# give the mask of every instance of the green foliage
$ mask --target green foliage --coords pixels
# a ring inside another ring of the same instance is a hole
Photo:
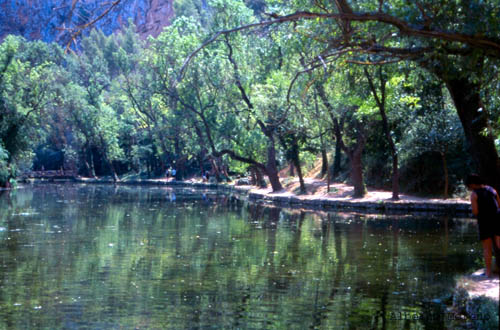
[[[14,177],[15,169],[29,167],[33,153],[31,151],[36,145],[42,134],[41,126],[43,115],[55,100],[54,83],[52,72],[57,70],[57,66],[63,63],[61,50],[55,45],[47,45],[40,42],[30,43],[19,37],[9,36],[0,45],[0,143],[7,156],[3,161],[2,169],[3,185],[6,181],[6,176]]]
[[[8,160],[9,156],[7,151],[3,148],[2,144],[0,144],[0,186],[5,186],[6,182],[10,179],[11,175],[12,175],[11,170],[9,167]]]
[[[387,182],[390,165],[390,152],[382,134],[381,118],[376,100],[372,95],[362,67],[351,62],[382,61],[393,56],[350,51],[342,35],[339,22],[332,19],[309,19],[223,35],[203,48],[184,66],[187,57],[217,32],[257,22],[265,12],[287,14],[296,11],[324,12],[337,10],[335,4],[303,1],[214,1],[175,1],[177,17],[157,38],[141,41],[132,22],[121,32],[108,37],[96,29],[82,39],[79,53],[64,54],[59,45],[28,41],[10,35],[0,45],[0,142],[3,151],[0,163],[4,174],[15,168],[28,169],[35,148],[43,146],[62,153],[64,166],[76,169],[86,176],[94,169],[98,175],[123,174],[133,171],[150,175],[163,173],[166,166],[176,163],[193,172],[211,165],[213,151],[230,149],[236,154],[263,164],[267,159],[267,148],[272,138],[277,140],[277,160],[281,165],[290,160],[292,141],[300,157],[310,164],[321,150],[332,151],[335,144],[334,121],[342,122],[342,138],[347,148],[354,148],[361,133],[366,136],[365,167],[371,181]],[[386,110],[391,134],[399,153],[401,168],[410,168],[421,158],[444,153],[448,160],[453,177],[458,178],[463,170],[457,163],[467,160],[460,153],[464,148],[464,139],[450,96],[443,92],[442,84],[406,61],[384,66]],[[482,86],[481,95],[487,110],[492,112],[491,133],[500,136],[497,60],[486,56],[477,50],[464,57],[446,52],[457,44],[426,38],[417,39],[399,34],[394,27],[374,22],[353,22],[352,40],[360,43],[378,41],[386,48],[431,47],[436,50],[415,61],[429,71],[440,69],[441,77],[464,76]],[[426,9],[437,9],[431,28],[492,36],[498,35],[498,8],[490,3],[445,1],[439,6],[428,0],[422,2]],[[420,10],[414,5],[393,2],[382,5],[383,11],[417,25],[425,23]],[[379,11],[379,1],[364,0],[350,4],[355,11]],[[226,156],[216,161],[230,165],[232,170],[243,173],[249,166]],[[318,95],[318,86],[323,89],[329,108]],[[331,55],[342,50],[342,56]],[[370,65],[367,71],[376,74]]]
[[[427,165],[426,171],[425,166],[419,170],[420,182],[428,182],[425,192],[430,193],[436,193],[443,185],[444,166],[448,167],[451,173],[452,190],[459,185],[468,170],[469,162],[463,153],[465,141],[461,123],[454,109],[450,96],[443,86],[421,72],[414,72],[413,77],[415,84],[421,84],[423,88],[415,91],[415,98],[419,99],[418,106],[413,108],[402,124],[406,126],[399,147],[402,161],[408,168],[402,170],[408,172],[407,176],[412,177],[416,176],[413,169],[418,162],[422,163],[422,159],[435,159]],[[436,162],[440,165],[430,167],[428,165]],[[413,178],[411,184],[416,184]],[[443,164],[444,160],[447,164]]]

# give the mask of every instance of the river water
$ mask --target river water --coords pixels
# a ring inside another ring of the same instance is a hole
[[[186,329],[209,328],[276,329],[403,329],[440,328],[448,325],[446,308],[457,276],[481,267],[481,249],[477,238],[475,222],[467,219],[426,216],[378,216],[350,213],[318,213],[267,207],[235,201],[231,196],[161,187],[138,187],[95,185],[48,184],[43,186],[28,186],[0,195],[0,328],[97,329]]]

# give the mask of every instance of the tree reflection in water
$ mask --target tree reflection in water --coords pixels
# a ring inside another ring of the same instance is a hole
[[[0,249],[0,327],[91,328],[192,328],[216,326],[238,328],[387,328],[445,326],[445,320],[400,320],[389,317],[396,312],[439,314],[445,306],[431,301],[448,296],[454,285],[454,276],[476,266],[480,251],[469,252],[477,246],[474,223],[466,219],[368,215],[283,209],[239,202],[230,196],[207,191],[202,192],[151,187],[47,185],[28,187],[0,197]],[[175,203],[170,197],[175,194]]]

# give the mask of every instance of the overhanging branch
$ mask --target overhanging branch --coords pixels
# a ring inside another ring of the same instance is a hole
[[[175,81],[177,84],[183,77],[185,71],[191,60],[205,47],[218,39],[220,36],[249,29],[283,23],[303,20],[322,19],[330,19],[363,22],[377,22],[390,25],[395,27],[404,35],[423,37],[429,39],[433,39],[461,43],[470,47],[483,50],[488,57],[500,58],[500,40],[486,37],[436,29],[431,29],[426,25],[415,25],[393,16],[382,12],[364,13],[351,12],[329,13],[317,13],[302,11],[283,16],[279,16],[275,14],[270,15],[275,19],[244,25],[230,29],[220,31],[215,34],[204,42],[186,58]]]

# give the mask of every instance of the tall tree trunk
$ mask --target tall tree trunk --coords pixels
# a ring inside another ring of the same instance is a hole
[[[255,167],[251,166],[249,167],[250,175],[250,184],[257,185],[258,183],[257,175],[255,169]]]
[[[354,197],[362,197],[365,195],[366,191],[363,178],[362,160],[362,156],[366,141],[364,130],[360,123],[356,122],[357,129],[357,133],[356,142],[353,146],[348,147],[344,144],[340,130],[340,126],[337,121],[334,121],[335,127],[335,132],[336,136],[340,142],[343,150],[348,156],[350,162],[351,168],[350,176],[352,183],[354,187]]]
[[[322,84],[315,84],[317,94],[326,108],[329,116],[332,122],[334,130],[334,135],[336,143],[335,148],[335,152],[333,168],[333,179],[339,175],[341,168],[341,159],[342,143],[343,145],[341,132],[343,128],[343,117],[339,121],[336,116],[332,105],[329,101]]]
[[[481,101],[479,85],[469,82],[467,78],[443,79],[444,80],[453,100],[467,140],[469,145],[469,151],[477,167],[478,173],[488,184],[492,186],[498,191],[500,191],[500,163],[493,137],[489,131],[487,111]]]
[[[90,162],[90,173],[91,177],[96,178],[95,165],[94,159],[93,152],[92,148],[89,148]]]
[[[203,176],[205,171],[203,163],[205,158],[205,152],[203,151],[199,153],[197,159],[198,157],[198,162],[200,170],[200,175]]]
[[[210,160],[212,167],[212,171],[214,174],[217,182],[221,182],[222,180],[222,173],[219,160],[219,157],[215,156],[211,156],[210,159]]]
[[[300,160],[297,154],[297,158],[294,158],[295,167],[297,168],[297,174],[299,177],[300,193],[303,194],[307,193],[305,181],[304,183],[304,176],[302,172],[302,167],[300,164]]]
[[[334,179],[340,174],[341,166],[341,151],[344,150],[347,154],[347,150],[343,142],[342,132],[344,124],[344,117],[340,117],[340,121],[336,118],[332,116],[332,119],[334,128],[333,132],[335,141],[336,141],[335,150],[333,174]]]
[[[113,180],[115,182],[119,181],[119,180],[116,170],[114,166],[113,161],[108,161],[110,169],[111,169]]]
[[[87,177],[93,177],[92,174],[91,169],[88,158],[90,157],[90,154],[88,146],[86,145],[83,150],[83,161],[85,168],[85,175],[87,175]]]
[[[398,156],[396,151],[394,151],[392,156],[393,162],[392,169],[393,167],[392,184],[392,193],[393,191],[392,199],[395,200],[399,200],[399,171],[398,160]]]
[[[322,178],[327,174],[329,165],[328,162],[328,158],[326,149],[323,145],[321,149],[322,164],[321,171],[320,175]]]
[[[397,151],[392,137],[390,132],[388,120],[386,113],[386,83],[387,81],[383,74],[382,67],[379,67],[378,69],[380,88],[380,96],[377,90],[371,76],[366,68],[364,68],[364,73],[368,80],[369,84],[371,90],[380,112],[382,118],[382,122],[383,130],[390,148],[392,159],[392,200],[399,200],[399,180],[398,157]]]
[[[273,192],[281,191],[283,188],[280,182],[278,174],[278,170],[276,162],[276,153],[274,137],[273,138],[272,133],[268,134],[267,133],[268,141],[267,156],[266,173],[270,181]]]
[[[147,159],[146,165],[147,175],[148,178],[151,178],[152,174],[151,173],[152,166],[151,155],[149,155]],[[109,166],[109,161],[108,164]]]
[[[297,172],[299,177],[300,193],[302,194],[306,194],[307,192],[304,180],[302,171],[301,166],[299,163],[296,167],[297,167]]]
[[[340,174],[341,168],[341,142],[339,138],[337,136],[336,138],[335,151],[333,169],[333,178],[335,178]]]
[[[103,157],[106,163],[106,164],[111,172],[112,177],[114,182],[120,181],[119,180],[119,179],[116,172],[115,168],[112,161],[110,160],[109,159],[105,151],[102,151]]]
[[[359,198],[365,196],[366,190],[363,179],[362,162],[362,151],[365,146],[357,146],[356,150],[349,153],[349,156],[351,164],[351,173],[350,175],[352,183],[354,187],[354,193],[353,197]]]
[[[261,188],[266,188],[267,185],[263,177],[263,175],[259,167],[255,166],[251,166],[250,168],[251,174],[253,181],[254,185],[255,185]]]
[[[296,135],[294,133],[292,136],[291,147],[291,151],[292,161],[294,165],[294,166],[297,170],[297,173],[299,177],[300,191],[300,193],[304,194],[306,193],[306,189],[301,166],[300,161],[299,151],[299,147]]]
[[[331,192],[330,191],[331,179],[330,169],[328,169],[327,172],[327,193]]]
[[[444,177],[445,182],[444,185],[444,198],[447,199],[448,197],[449,191],[448,193],[449,187],[449,177],[447,165],[446,152],[440,152],[441,157],[442,161]]]

